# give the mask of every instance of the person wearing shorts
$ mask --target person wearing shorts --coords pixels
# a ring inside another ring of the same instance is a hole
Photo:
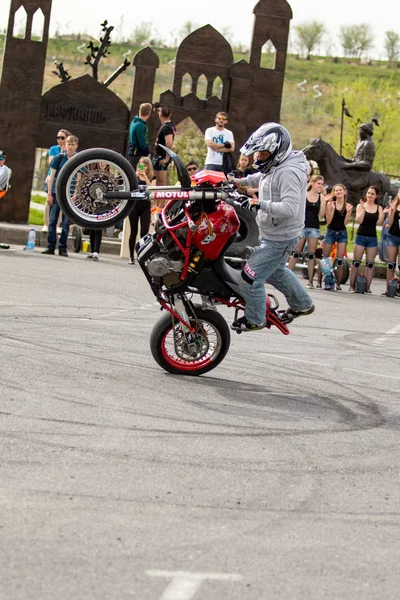
[[[336,281],[336,289],[341,290],[340,282],[342,277],[343,264],[344,264],[343,258],[347,247],[348,238],[346,226],[350,219],[353,207],[352,204],[347,202],[347,189],[343,184],[339,183],[332,187],[332,192],[326,198],[326,212],[327,230],[324,238],[323,251],[323,257],[328,258],[335,243],[337,244],[336,261],[337,267],[335,271]]]
[[[396,262],[400,262],[400,189],[394,201],[391,201],[389,207],[384,211],[389,213],[388,223],[390,228],[389,229],[387,239],[387,245],[388,259],[386,281],[387,279],[387,286],[389,282],[395,276]]]
[[[311,177],[307,187],[305,218],[305,224],[301,238],[295,247],[289,260],[288,267],[293,271],[298,260],[303,258],[303,251],[306,243],[307,245],[307,257],[308,279],[307,289],[314,289],[313,281],[315,268],[317,243],[320,237],[319,219],[325,217],[324,177],[317,175]]]
[[[167,173],[171,158],[167,153],[160,145],[167,147],[168,149],[172,149],[175,133],[175,127],[171,120],[172,115],[171,110],[167,107],[159,107],[157,111],[161,122],[161,126],[158,132],[155,144],[155,150],[153,160],[153,168],[155,172],[157,182],[157,186],[163,186],[167,185]]]
[[[370,289],[374,271],[374,261],[378,250],[377,229],[377,225],[382,225],[384,218],[383,208],[377,205],[379,190],[374,185],[368,188],[365,199],[361,199],[356,210],[356,221],[359,225],[356,237],[353,254],[353,261],[350,276],[350,292],[355,292],[355,287],[360,265],[364,252],[366,253],[366,269],[365,271],[366,293],[372,293]]]

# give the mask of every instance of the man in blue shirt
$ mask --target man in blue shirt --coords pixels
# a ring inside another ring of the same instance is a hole
[[[76,153],[79,141],[76,136],[68,135],[66,142],[66,152],[60,154],[53,159],[50,165],[51,172],[49,178],[48,185],[47,202],[50,207],[50,217],[48,231],[47,249],[42,252],[43,254],[54,255],[57,241],[57,223],[60,212],[60,208],[57,201],[56,194],[56,183],[57,177],[62,167],[67,161],[71,157]],[[59,252],[59,256],[68,257],[67,244],[69,229],[69,222],[67,217],[63,214],[61,225],[62,230],[58,244]]]

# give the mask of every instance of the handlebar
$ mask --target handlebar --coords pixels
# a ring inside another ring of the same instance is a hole
[[[118,191],[106,192],[97,200],[180,200],[193,202],[200,200],[226,200],[230,199],[237,203],[239,198],[242,198],[236,188],[234,183],[225,182],[221,188],[209,189],[211,188],[204,189],[194,188],[187,190],[183,190],[179,187],[147,187],[143,186],[135,190],[127,192]]]

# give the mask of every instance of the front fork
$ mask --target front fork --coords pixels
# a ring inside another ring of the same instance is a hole
[[[190,312],[193,318],[193,314],[190,309],[190,305],[184,296],[180,295],[173,296],[173,300],[175,308],[175,312],[181,324],[184,335],[186,339],[187,346],[189,355],[197,356],[197,349],[195,329],[190,325],[190,317],[188,313]],[[176,343],[176,338],[174,335],[175,345]]]

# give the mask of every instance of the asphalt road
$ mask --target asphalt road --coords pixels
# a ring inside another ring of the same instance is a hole
[[[291,325],[291,336],[265,331],[233,337],[229,354],[218,368],[199,379],[173,376],[163,372],[153,360],[148,346],[151,327],[160,314],[139,268],[108,256],[94,264],[79,253],[66,259],[13,249],[0,251],[0,383],[1,395],[0,418],[0,597],[9,600],[151,600],[380,599],[399,597],[399,462],[400,300],[379,297],[385,282],[375,279],[371,297],[339,292],[312,291],[317,312]]]

